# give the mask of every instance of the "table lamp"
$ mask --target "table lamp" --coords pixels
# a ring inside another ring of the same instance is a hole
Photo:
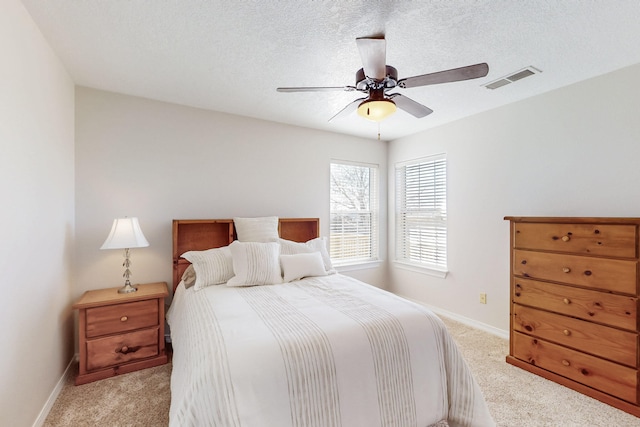
[[[117,291],[119,293],[128,293],[137,291],[136,287],[132,286],[129,279],[131,275],[130,266],[130,248],[147,247],[149,244],[142,232],[137,217],[127,217],[114,219],[110,233],[100,249],[125,249],[124,255],[125,259],[122,266],[126,268],[123,276],[125,279],[125,285]]]

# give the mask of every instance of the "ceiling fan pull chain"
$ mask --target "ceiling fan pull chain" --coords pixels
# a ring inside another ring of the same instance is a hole
[[[380,122],[377,122],[378,128],[378,140],[380,140]]]

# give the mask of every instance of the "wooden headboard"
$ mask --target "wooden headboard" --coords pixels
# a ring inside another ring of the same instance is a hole
[[[177,287],[184,271],[190,263],[179,255],[191,250],[199,251],[214,248],[226,246],[233,242],[236,237],[232,219],[205,219],[199,220],[186,219],[182,220],[173,220],[173,291]],[[304,242],[319,237],[319,218],[280,218],[278,229],[281,238],[298,242]]]

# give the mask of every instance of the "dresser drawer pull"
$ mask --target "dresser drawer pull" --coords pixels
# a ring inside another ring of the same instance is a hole
[[[570,241],[570,236],[566,235],[561,238],[562,240],[562,241],[566,242]]]
[[[564,331],[563,329],[563,333],[565,336],[569,336],[571,335],[571,331],[570,331],[566,329]]]
[[[563,300],[564,304],[568,305],[571,304],[571,300],[567,298],[564,298]]]
[[[116,353],[120,353],[124,354],[133,353],[137,351],[140,347],[129,347],[125,345],[121,349],[117,350],[116,349]]]
[[[128,317],[126,316],[122,316],[120,319],[121,322],[126,322],[128,319]]]
[[[568,267],[563,267],[562,270],[564,273],[568,273],[572,270]]]
[[[563,358],[562,363],[565,366],[570,366],[570,362],[568,360],[564,359]]]

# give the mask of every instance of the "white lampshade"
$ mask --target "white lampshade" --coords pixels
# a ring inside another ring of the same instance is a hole
[[[100,249],[119,249],[143,247],[149,246],[149,244],[142,232],[137,217],[126,217],[114,219],[110,233]]]

